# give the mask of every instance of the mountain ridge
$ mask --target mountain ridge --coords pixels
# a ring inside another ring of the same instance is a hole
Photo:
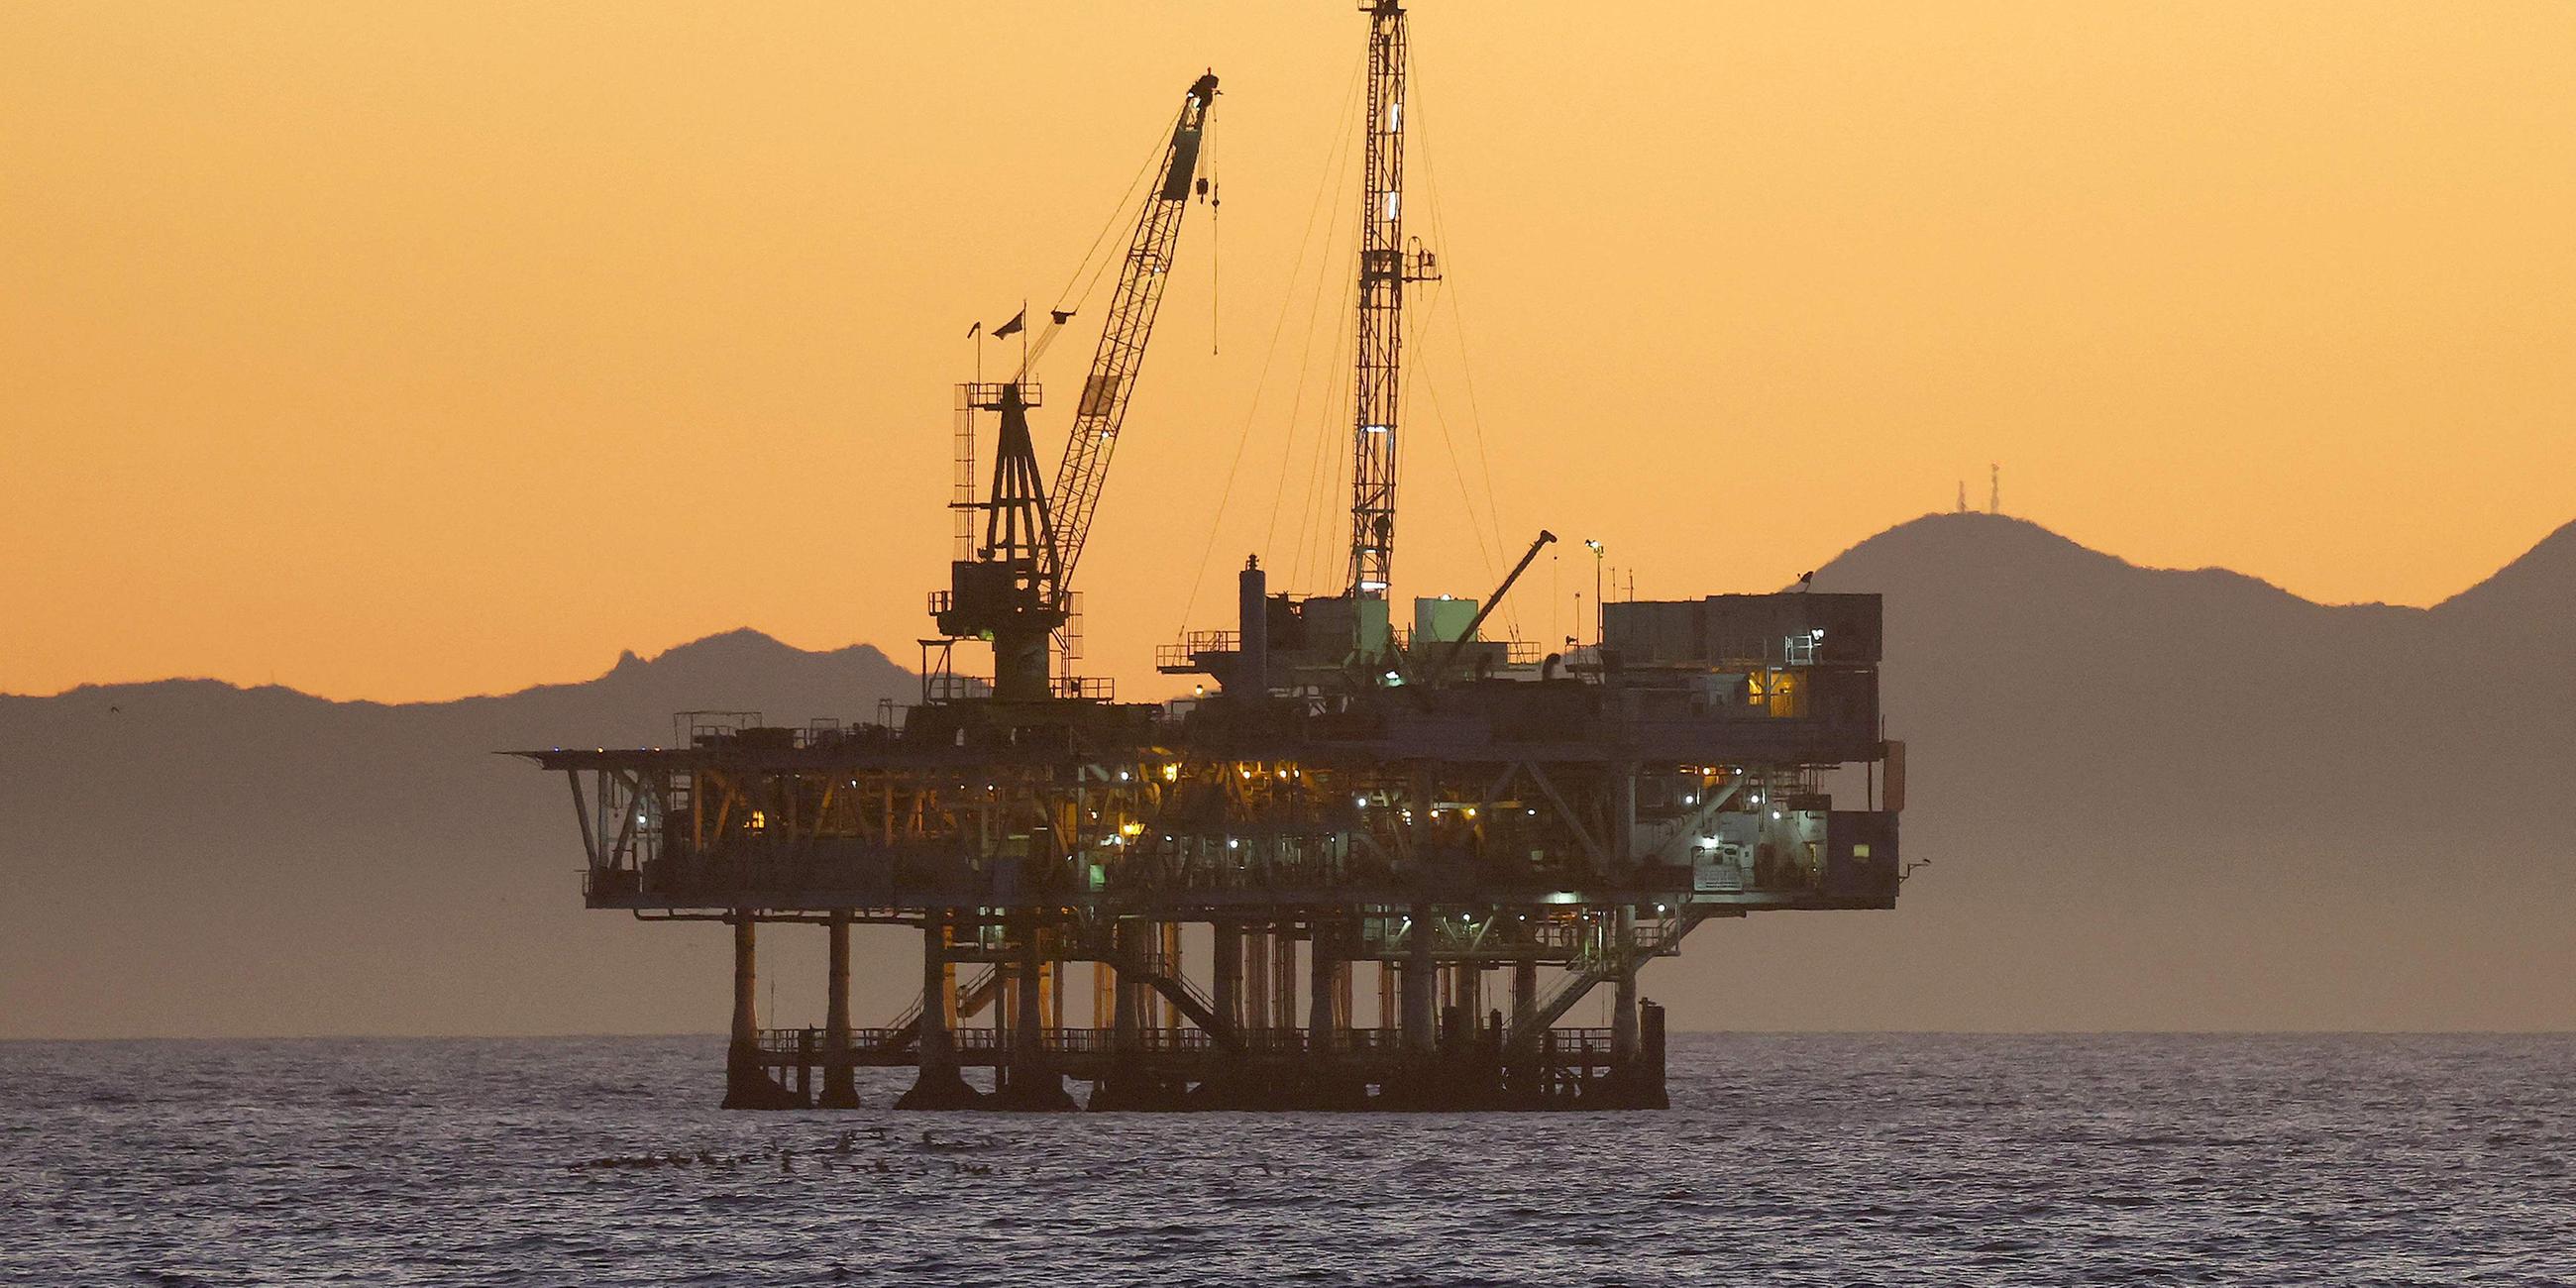
[[[2011,555],[2020,571],[2034,571],[2046,559],[2050,571],[2100,570],[2213,587],[2248,600],[2339,612],[2376,613],[2436,620],[2498,617],[2576,607],[2576,520],[2563,525],[2484,579],[2431,606],[2395,605],[2379,601],[2330,602],[2314,600],[2253,575],[2216,565],[2185,569],[2137,563],[2075,540],[2026,518],[1972,511],[1929,513],[1894,524],[1848,547],[1816,569],[1824,588],[1870,589],[1858,583],[1842,586],[1898,550],[1921,557],[1930,540],[1950,543],[1931,552],[1990,568],[1995,554]],[[49,694],[0,692],[0,699],[46,699],[91,696],[114,697],[172,686],[212,686],[244,694],[281,693],[346,707],[417,708],[509,699],[533,693],[564,690],[666,669],[716,669],[796,658],[905,670],[878,645],[862,641],[825,649],[805,649],[746,625],[681,642],[649,656],[624,648],[607,669],[587,678],[536,682],[506,691],[394,702],[367,698],[330,698],[279,684],[246,685],[206,676],[173,676],[148,680],[82,683]]]
[[[604,672],[582,679],[537,682],[507,691],[431,699],[390,701],[368,698],[332,698],[276,683],[246,685],[210,676],[172,676],[146,680],[81,683],[49,694],[0,692],[0,699],[47,700],[81,697],[115,698],[150,692],[224,692],[249,696],[280,694],[339,707],[393,709],[445,707],[503,700],[677,670],[710,670],[794,659],[823,661],[904,670],[876,645],[859,641],[829,649],[804,649],[746,625],[680,643],[647,657],[625,648]]]
[[[1927,515],[1858,543],[1818,568],[1816,586],[1885,595],[1887,733],[1910,746],[1904,852],[1921,868],[1893,913],[1758,916],[1709,926],[1647,982],[1682,1028],[2225,1029],[2576,1028],[2576,863],[2563,801],[2576,769],[2576,649],[2551,588],[2576,574],[2565,529],[2510,566],[2505,592],[2453,606],[2320,605],[2238,573],[2136,566],[2015,518]],[[757,710],[782,724],[816,714],[873,719],[878,701],[917,698],[918,679],[869,645],[809,652],[746,628],[619,660],[594,678],[430,703],[337,702],[285,688],[183,678],[0,701],[0,1037],[718,1031],[728,1003],[727,942],[713,928],[653,927],[581,908],[577,832],[562,783],[496,750],[569,744],[663,746],[681,709]],[[761,939],[783,1022],[804,1023],[820,1006],[820,940],[787,927]],[[909,1000],[913,948],[899,932],[860,936],[859,1009],[889,1015]]]

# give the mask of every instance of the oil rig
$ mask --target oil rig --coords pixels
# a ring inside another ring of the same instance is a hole
[[[1051,485],[1041,472],[1030,424],[1044,397],[1025,360],[1013,379],[960,385],[956,405],[958,550],[921,651],[919,700],[858,724],[767,725],[756,713],[682,712],[672,748],[520,752],[569,780],[586,861],[587,906],[733,928],[735,987],[724,1104],[740,1108],[855,1107],[860,1067],[915,1068],[899,1108],[1073,1109],[1072,1081],[1096,1109],[1649,1108],[1665,1106],[1663,1009],[1638,996],[1639,971],[1709,920],[1763,911],[1892,908],[1904,748],[1883,738],[1877,694],[1880,598],[1804,591],[1599,604],[1592,641],[1551,651],[1487,635],[1495,608],[1554,535],[1544,531],[1484,598],[1415,597],[1407,621],[1393,612],[1403,311],[1408,290],[1440,269],[1403,223],[1407,15],[1397,0],[1368,0],[1347,580],[1328,594],[1274,593],[1256,560],[1242,567],[1234,624],[1161,647],[1158,670],[1199,678],[1191,699],[1122,704],[1105,681],[1074,676],[1079,610],[1072,588],[1194,194],[1218,81],[1208,74],[1189,85],[1136,221]],[[759,926],[819,924],[829,937],[826,1021],[820,1028],[763,1029],[755,989]],[[854,924],[918,930],[919,999],[879,1028],[852,1024],[849,941]],[[1580,1001],[1607,988],[1607,1026],[1561,1027]],[[990,676],[961,672],[957,654],[987,645]],[[1864,799],[1841,809],[1825,789],[1856,778]],[[1068,986],[1087,976],[1088,1023],[1077,1023]]]

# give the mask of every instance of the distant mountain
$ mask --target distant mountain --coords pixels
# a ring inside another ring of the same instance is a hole
[[[2432,609],[2317,605],[2235,572],[2142,569],[2008,517],[1937,514],[1876,535],[1818,570],[1816,587],[1887,595],[1887,729],[1911,750],[1904,851],[1920,868],[1893,913],[1768,915],[1711,924],[1645,981],[1685,1028],[2576,1028],[2576,614],[2576,526],[2558,532],[2491,579]],[[726,938],[716,927],[648,927],[578,906],[578,845],[562,782],[494,751],[581,741],[664,746],[678,709],[757,709],[776,722],[872,718],[879,700],[915,696],[916,679],[869,647],[811,654],[744,630],[617,664],[595,680],[438,704],[332,703],[288,691],[186,680],[0,700],[0,1035],[635,1032],[720,1029],[727,1007]],[[784,926],[764,938],[764,977],[786,1019],[818,1015],[821,936]],[[889,1014],[910,997],[909,941],[885,930],[859,936],[861,1014]]]
[[[2568,791],[2576,781],[2576,646],[2568,609],[2576,568],[2567,529],[2484,585],[2434,609],[2318,605],[2236,572],[2141,569],[2015,519],[1970,514],[1928,516],[1868,539],[1817,572],[1818,589],[1882,591],[1888,612],[1884,694],[1890,734],[1910,743],[1906,855],[1935,862],[1907,884],[1897,912],[1861,922],[1775,916],[1717,929],[1763,960],[1829,962],[1800,997],[1767,996],[1734,1008],[1734,1019],[1762,1027],[1818,1022],[1885,1026],[2192,1028],[2564,1028],[2576,1025],[2576,831]]]
[[[742,630],[641,659],[630,653],[594,680],[432,704],[335,703],[274,687],[246,689],[200,679],[79,688],[50,698],[0,697],[0,1038],[49,1035],[705,1031],[721,1012],[726,953],[718,932],[651,930],[579,908],[577,836],[566,786],[502,751],[593,739],[600,745],[669,745],[675,710],[751,710],[780,723],[873,718],[879,699],[917,699],[917,681],[871,647],[812,653]]]
[[[2485,581],[2432,608],[2434,617],[2468,626],[2509,631],[2522,630],[2557,641],[2576,639],[2576,522],[2569,523]]]

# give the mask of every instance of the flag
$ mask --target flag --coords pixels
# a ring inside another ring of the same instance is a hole
[[[990,335],[994,338],[1004,338],[1017,333],[1025,329],[1027,311],[1025,306],[1012,319],[992,329]]]
[[[1049,314],[1053,324],[1060,326],[1066,324],[1074,315],[1074,309],[1050,309]]]

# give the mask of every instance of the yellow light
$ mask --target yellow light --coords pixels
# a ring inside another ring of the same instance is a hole
[[[1120,830],[1121,835],[1128,837],[1140,836],[1144,831],[1144,825],[1139,822],[1129,822],[1121,825]]]
[[[1163,779],[1167,782],[1177,781],[1180,767],[1177,763],[1168,763],[1163,765],[1161,771]]]

